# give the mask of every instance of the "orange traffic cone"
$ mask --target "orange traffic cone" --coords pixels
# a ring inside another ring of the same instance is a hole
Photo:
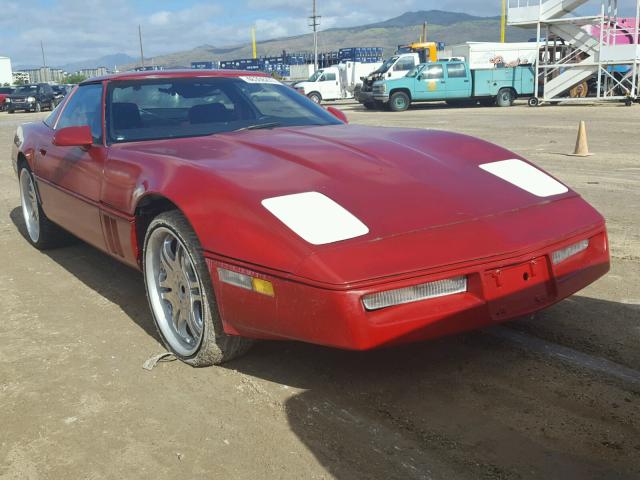
[[[571,156],[586,157],[593,155],[589,152],[587,136],[585,121],[580,121],[577,139],[574,153],[568,155]]]

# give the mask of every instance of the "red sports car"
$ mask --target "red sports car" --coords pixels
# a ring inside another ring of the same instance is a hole
[[[266,75],[245,72],[168,71],[118,74],[83,82],[42,122],[22,125],[16,133],[12,160],[19,179],[23,213],[30,241],[39,250],[61,245],[68,232],[143,272],[149,304],[161,339],[176,356],[194,366],[222,363],[246,351],[254,339],[292,339],[348,349],[365,349],[436,337],[503,321],[540,310],[587,286],[609,270],[609,254],[603,217],[567,186],[512,152],[473,137],[439,131],[351,126],[337,109],[326,110]]]

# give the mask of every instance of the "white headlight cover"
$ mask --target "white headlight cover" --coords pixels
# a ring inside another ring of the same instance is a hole
[[[543,172],[531,165],[518,159],[512,159],[482,164],[481,163],[480,168],[522,189],[539,197],[547,197],[564,193],[568,191],[567,187]]]
[[[376,310],[391,306],[403,304],[450,295],[467,291],[467,276],[459,276],[451,278],[417,285],[394,290],[390,290],[364,296],[362,300],[364,305],[367,310]]]
[[[35,97],[30,96],[30,97],[27,98],[27,101],[30,102],[34,102],[36,101]]]
[[[270,198],[261,201],[262,205],[294,232],[308,242],[315,245],[327,244],[364,235],[369,232],[368,227],[352,214],[334,201],[326,196],[318,192],[305,192],[301,193]]]

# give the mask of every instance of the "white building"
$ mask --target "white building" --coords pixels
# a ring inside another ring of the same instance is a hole
[[[16,71],[14,72],[13,73],[13,84],[15,85],[32,83],[31,82],[29,73],[21,71]]]
[[[21,71],[28,74],[30,79],[30,83],[47,83],[51,82],[55,83],[59,83],[63,81],[65,77],[65,73],[64,70],[47,67],[41,67],[36,69],[28,69]]]
[[[9,58],[0,56],[0,85],[4,85],[5,83],[12,84],[13,82],[13,78],[12,71],[11,62]]]
[[[83,76],[87,78],[91,78],[96,77],[107,75],[108,71],[106,67],[98,67],[96,68],[82,69],[77,72],[78,74]]]

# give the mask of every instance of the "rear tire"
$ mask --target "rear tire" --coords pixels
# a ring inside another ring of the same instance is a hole
[[[21,207],[27,233],[27,238],[34,247],[40,250],[45,250],[66,245],[71,241],[73,237],[60,227],[49,220],[42,209],[34,178],[30,171],[27,167],[22,166],[19,171],[19,180],[21,203]]]
[[[500,107],[508,107],[513,104],[515,100],[515,96],[512,90],[508,88],[502,88],[498,93],[496,100],[497,105]]]
[[[528,105],[531,107],[537,107],[539,104],[539,99],[535,97],[531,97],[528,101]]]
[[[400,112],[405,111],[409,108],[411,101],[408,95],[404,92],[396,92],[391,95],[389,102],[389,107],[391,111],[396,112]]]
[[[150,223],[145,236],[143,255],[143,270],[147,297],[157,331],[166,348],[182,361],[195,367],[201,367],[220,364],[245,354],[253,344],[252,340],[237,336],[228,335],[224,331],[214,294],[210,275],[199,240],[186,218],[177,209],[160,214]]]

